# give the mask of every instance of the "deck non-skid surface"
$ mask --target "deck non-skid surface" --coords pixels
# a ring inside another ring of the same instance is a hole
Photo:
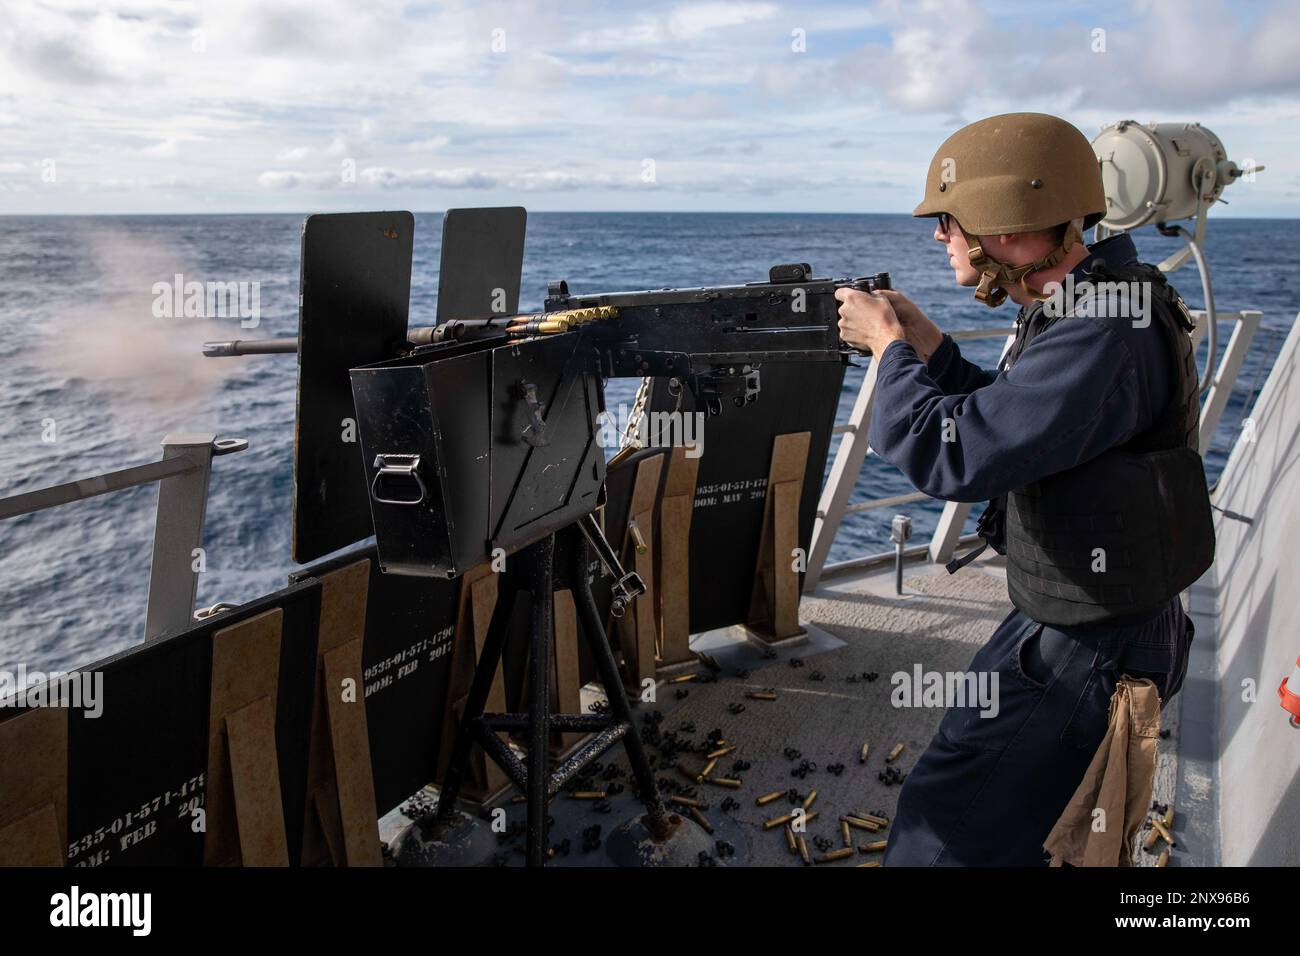
[[[739,627],[697,636],[691,646],[711,656],[722,669],[711,681],[658,684],[655,702],[636,705],[634,715],[640,728],[662,713],[647,744],[658,778],[667,782],[666,794],[680,793],[709,804],[703,815],[715,829],[711,862],[721,865],[801,865],[800,857],[790,854],[782,828],[763,829],[763,822],[790,812],[816,789],[804,835],[812,855],[843,847],[839,816],[867,812],[893,817],[900,784],[882,781],[887,756],[899,742],[904,748],[892,766],[905,775],[926,747],[944,713],[943,707],[894,706],[892,674],[922,671],[965,672],[972,657],[1011,609],[1000,561],[980,561],[951,577],[934,565],[911,565],[902,598],[894,596],[892,569],[832,578],[802,602],[801,621],[809,627],[808,641],[765,651],[746,639]],[[551,865],[611,866],[602,843],[615,826],[641,814],[622,745],[616,745],[601,757],[601,770],[579,782],[579,790],[605,790],[611,782],[624,788],[600,804],[562,794],[551,803],[550,843],[559,849]],[[483,820],[473,824],[477,831],[446,864],[522,865],[524,805],[503,803],[512,831],[498,837]],[[705,765],[704,746],[713,731],[737,749],[719,759],[712,776],[741,779],[739,790],[687,781],[676,765],[698,772]],[[1155,799],[1168,800],[1175,773],[1173,747],[1162,745]],[[877,834],[851,829],[854,847],[886,839],[888,828]],[[601,828],[601,847],[584,851],[583,833],[593,825]],[[880,858],[881,853],[860,853],[825,865],[848,866]],[[696,753],[662,747],[664,736],[699,749]],[[755,798],[780,790],[782,797],[760,808]],[[405,819],[394,813],[385,822],[386,837]],[[1175,707],[1164,716],[1164,727],[1177,727]],[[704,665],[676,672],[714,676]],[[750,692],[775,692],[776,700],[755,700]],[[869,744],[868,761],[859,761],[863,744]],[[802,777],[793,774],[807,761],[809,771]],[[1155,859],[1139,852],[1140,861],[1150,865]],[[684,807],[669,805],[672,811],[687,817]],[[728,797],[738,805],[722,809]]]
[[[633,710],[639,726],[645,729],[647,714],[662,713],[658,732],[701,746],[715,728],[735,751],[721,758],[712,775],[739,778],[744,784],[737,791],[702,783],[694,785],[693,796],[710,804],[704,815],[736,852],[713,854],[717,864],[799,865],[799,858],[789,854],[782,829],[763,830],[763,821],[790,812],[796,804],[787,795],[760,808],[754,800],[764,793],[795,790],[800,798],[817,789],[805,837],[815,857],[817,836],[841,847],[840,815],[876,811],[892,818],[899,787],[880,781],[887,754],[900,742],[905,747],[893,765],[904,775],[923,751],[943,714],[942,708],[892,706],[891,674],[922,669],[960,672],[1010,608],[1003,580],[976,567],[960,575],[921,573],[907,577],[905,598],[892,596],[892,579],[878,574],[832,580],[802,602],[801,621],[810,626],[809,642],[776,649],[774,657],[739,636],[738,629],[699,636],[691,646],[712,656],[723,668],[713,682],[659,683],[655,704],[642,703]],[[599,824],[604,838],[615,825],[639,813],[622,745],[615,745],[601,759],[624,772],[614,779],[626,789],[608,799],[609,813],[596,812],[593,803],[561,795],[552,802],[551,844],[569,849],[553,858],[556,865],[608,865],[603,849],[583,852],[583,830]],[[511,839],[494,839],[480,862],[521,864],[523,805],[507,803],[504,809],[517,830]],[[706,761],[702,753],[679,753],[666,760],[663,749],[650,745],[657,776],[670,781],[669,789],[691,786],[674,764],[700,770]],[[881,856],[861,853],[827,865],[848,866]],[[854,829],[854,846],[886,838]],[[751,700],[747,692],[775,691],[775,701]],[[583,789],[604,789],[603,769]],[[801,778],[792,774],[806,761],[816,766]],[[724,812],[721,804],[730,796],[740,805]],[[863,743],[870,745],[867,763],[859,762]],[[748,769],[734,770],[737,759],[749,763]],[[711,673],[703,665],[684,672]]]

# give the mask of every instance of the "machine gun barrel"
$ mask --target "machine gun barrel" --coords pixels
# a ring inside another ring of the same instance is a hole
[[[203,344],[203,354],[207,357],[222,357],[263,354],[290,354],[298,352],[298,339],[293,337],[258,340],[237,340],[221,342],[207,342]]]

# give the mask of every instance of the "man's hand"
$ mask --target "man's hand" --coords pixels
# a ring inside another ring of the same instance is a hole
[[[839,303],[839,327],[841,340],[852,347],[869,350],[878,360],[890,343],[906,339],[905,331],[889,300],[880,292],[868,293],[845,287],[836,290],[834,294]]]
[[[903,328],[907,340],[914,348],[923,362],[927,362],[942,342],[943,332],[913,302],[900,292],[892,290],[881,290],[881,294],[889,300]]]

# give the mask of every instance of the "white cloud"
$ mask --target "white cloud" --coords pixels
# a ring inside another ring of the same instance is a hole
[[[707,2],[679,6],[672,11],[668,19],[669,29],[674,36],[692,38],[708,32],[774,17],[781,9],[773,3],[735,3]]]
[[[153,144],[139,149],[138,153],[143,156],[158,158],[172,158],[176,157],[178,150],[178,144],[176,139],[169,138]]]
[[[971,0],[819,0],[781,5],[755,0],[628,6],[612,0],[548,6],[525,0],[367,0],[3,0],[0,4],[0,92],[0,113],[0,171],[12,185],[31,175],[28,193],[6,192],[0,212],[285,208],[498,201],[526,192],[534,204],[641,201],[669,208],[718,208],[728,197],[785,196],[779,208],[850,208],[917,183],[933,149],[954,127],[981,115],[1021,108],[1058,112],[1090,133],[1109,119],[1200,120],[1223,137],[1232,157],[1252,156],[1270,167],[1230,210],[1299,211],[1290,184],[1300,172],[1300,28],[1281,1],[1242,8],[1220,0],[1167,3],[1071,2],[1032,8]],[[642,184],[639,163],[650,155],[658,164],[658,183]],[[58,161],[59,183],[38,181],[44,158]],[[807,52],[791,50],[791,29],[805,30]],[[1106,30],[1107,52],[1092,52],[1092,30]],[[187,183],[205,183],[203,202],[184,196]],[[505,52],[492,52],[493,31],[504,31]]]

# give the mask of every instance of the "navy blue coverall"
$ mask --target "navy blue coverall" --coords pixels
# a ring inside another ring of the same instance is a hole
[[[1176,595],[1149,619],[1120,626],[1059,628],[1036,622],[1014,609],[972,659],[970,672],[998,672],[999,708],[995,717],[981,716],[979,703],[948,709],[929,746],[903,784],[884,859],[885,865],[1046,865],[1042,844],[1080,782],[1107,729],[1109,702],[1120,673],[1153,679],[1166,705],[1182,686],[1193,629]],[[926,364],[908,342],[893,342],[881,356],[869,438],[873,450],[902,471],[919,490],[942,500],[981,502],[1084,462],[1150,428],[1171,399],[1176,368],[1158,321],[1137,329],[1131,319],[1069,317],[1038,335],[1005,372],[985,370],[964,359],[948,335]],[[1076,283],[1094,261],[1123,266],[1136,261],[1136,248],[1126,234],[1096,243],[1075,272]],[[942,441],[945,419],[954,421],[958,441]]]

